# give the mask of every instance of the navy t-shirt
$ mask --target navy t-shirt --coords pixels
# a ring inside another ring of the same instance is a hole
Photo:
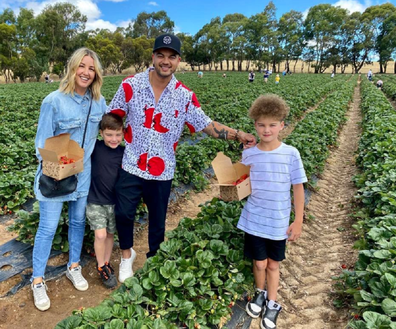
[[[103,205],[115,205],[115,198],[114,189],[119,170],[120,169],[124,152],[124,147],[120,145],[117,148],[113,149],[105,145],[104,141],[100,140],[97,140],[91,158],[91,183],[88,198],[88,203]]]

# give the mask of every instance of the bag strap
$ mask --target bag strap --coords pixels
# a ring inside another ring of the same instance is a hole
[[[91,111],[92,101],[92,91],[91,93],[91,97],[89,109],[87,117],[84,131],[83,138],[81,146],[83,149],[84,147],[85,138],[88,122]]]

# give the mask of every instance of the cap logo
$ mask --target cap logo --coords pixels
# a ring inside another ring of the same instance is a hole
[[[163,43],[168,45],[171,44],[172,40],[170,36],[165,36],[163,39]]]

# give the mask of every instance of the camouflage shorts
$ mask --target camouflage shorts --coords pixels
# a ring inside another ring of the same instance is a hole
[[[108,233],[114,234],[116,231],[115,216],[114,209],[114,205],[99,205],[88,203],[86,210],[86,217],[91,229],[92,230],[96,230],[106,228]]]

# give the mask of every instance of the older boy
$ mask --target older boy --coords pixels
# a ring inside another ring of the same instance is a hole
[[[104,285],[108,288],[114,288],[117,284],[117,280],[114,274],[114,270],[110,264],[110,259],[114,242],[114,235],[116,228],[114,209],[115,199],[114,195],[115,193],[114,188],[121,164],[124,151],[124,147],[120,145],[123,138],[123,121],[119,116],[110,113],[103,115],[100,125],[100,134],[104,140],[97,140],[92,155],[92,172],[90,189],[88,197],[88,204],[86,210],[86,217],[90,225],[91,229],[95,231],[95,237],[94,246],[97,263],[97,271],[101,278]],[[124,264],[120,263],[120,271]]]
[[[245,205],[238,223],[238,227],[245,232],[245,256],[253,259],[253,272],[255,280],[256,290],[255,297],[246,305],[246,311],[251,317],[256,318],[262,313],[261,329],[275,329],[278,315],[282,308],[276,301],[279,279],[279,264],[285,257],[286,240],[294,241],[300,236],[302,229],[304,202],[304,192],[303,185],[307,180],[301,159],[298,150],[279,141],[277,137],[284,126],[284,122],[289,110],[286,102],[276,95],[266,95],[258,98],[252,105],[249,111],[249,116],[254,120],[257,133],[260,140],[256,146],[244,151],[242,157],[242,163],[251,166],[250,176],[252,188],[252,193]],[[293,184],[295,215],[295,221],[290,225],[291,199],[290,190]]]

